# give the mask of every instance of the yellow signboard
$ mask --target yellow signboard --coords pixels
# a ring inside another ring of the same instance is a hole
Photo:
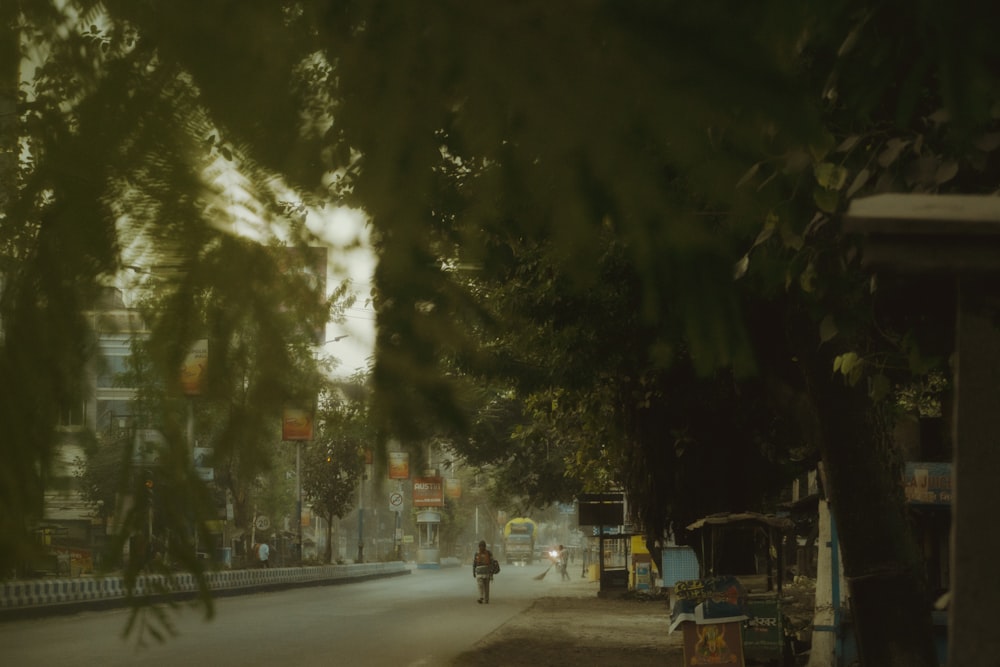
[[[183,394],[190,396],[199,395],[203,392],[208,353],[208,339],[199,339],[193,343],[182,365],[180,373],[181,387]]]

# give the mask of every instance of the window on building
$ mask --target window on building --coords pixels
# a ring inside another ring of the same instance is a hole
[[[103,360],[97,379],[97,388],[111,388],[120,386],[119,377],[128,370],[128,357],[121,355],[106,355]]]
[[[97,400],[97,420],[96,427],[97,431],[114,436],[133,428],[133,405],[131,401],[123,400]]]
[[[58,424],[64,427],[80,427],[85,426],[85,405],[83,400],[78,398],[73,398],[62,402],[59,409]]]

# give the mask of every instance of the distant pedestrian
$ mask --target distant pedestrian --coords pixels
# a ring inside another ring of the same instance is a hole
[[[269,545],[265,542],[259,543],[258,551],[258,555],[261,567],[266,568],[270,568],[269,561]]]
[[[485,541],[480,541],[478,545],[478,550],[474,556],[473,567],[474,577],[476,581],[479,594],[478,603],[484,603],[489,604],[490,592],[490,584],[492,580],[494,571],[494,561],[492,553],[487,549]]]
[[[558,566],[561,576],[561,581],[567,581],[571,579],[567,572],[568,558],[568,553],[565,547],[560,544],[558,551],[558,557],[559,559]]]

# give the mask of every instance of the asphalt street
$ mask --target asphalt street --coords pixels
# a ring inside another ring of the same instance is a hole
[[[534,599],[557,591],[560,581],[550,573],[542,582],[532,578],[545,568],[540,565],[525,567],[505,566],[496,578],[490,605],[476,604],[476,588],[469,565],[435,570],[413,570],[411,574],[370,581],[222,598],[216,601],[216,618],[206,622],[202,614],[184,606],[170,616],[179,633],[161,644],[147,637],[147,646],[138,646],[135,632],[128,638],[121,637],[130,614],[127,610],[84,612],[75,615],[0,623],[0,653],[3,664],[12,666],[109,667],[129,665],[185,667],[241,667],[289,665],[301,666],[338,664],[356,666],[430,667],[443,665],[529,606]]]

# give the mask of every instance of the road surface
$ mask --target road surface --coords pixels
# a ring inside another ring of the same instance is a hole
[[[202,614],[185,607],[173,617],[179,635],[160,644],[151,638],[145,647],[137,647],[135,636],[122,640],[122,633],[130,613],[126,610],[87,612],[51,618],[0,623],[0,652],[4,666],[112,667],[127,665],[186,667],[224,667],[340,665],[383,667],[434,667],[448,664],[454,657],[528,607],[535,598],[558,591],[559,579],[550,575],[540,582],[532,578],[545,569],[540,565],[525,567],[506,566],[496,578],[490,604],[479,604],[470,566],[414,571],[410,574],[363,582],[228,597],[217,600],[215,619],[205,622]]]

